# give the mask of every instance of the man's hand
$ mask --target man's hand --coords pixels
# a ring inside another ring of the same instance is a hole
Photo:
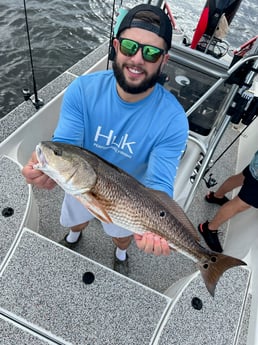
[[[47,189],[49,190],[54,188],[56,184],[56,182],[54,181],[42,172],[33,168],[34,165],[38,163],[37,159],[36,154],[37,153],[33,152],[31,157],[27,164],[23,167],[22,172],[23,176],[25,177],[26,181],[28,184],[32,184],[42,189]]]
[[[167,241],[159,236],[152,233],[144,233],[143,237],[142,235],[134,234],[134,238],[138,248],[146,252],[147,253],[152,253],[157,256],[162,255],[168,256],[170,254],[171,250],[169,246]]]

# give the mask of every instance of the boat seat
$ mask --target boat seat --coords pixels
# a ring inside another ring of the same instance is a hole
[[[2,316],[4,315],[0,315],[0,321],[1,339],[1,343],[5,345],[11,345],[15,344],[24,345],[56,345],[57,343],[52,342],[36,333],[33,334],[30,329],[24,327],[17,322],[12,322],[9,318]]]
[[[189,192],[192,186],[192,182],[191,178],[198,168],[198,163],[202,158],[206,152],[205,142],[195,137],[190,134],[188,140],[186,149],[181,159],[177,173],[174,188],[174,198],[181,207],[183,208],[185,200],[186,200]]]
[[[245,335],[241,333],[241,326],[245,315],[249,315],[250,311],[250,306],[247,302],[250,297],[248,291],[251,277],[251,273],[249,269],[245,267],[236,267],[225,272],[217,284],[214,298],[209,294],[206,288],[199,271],[177,282],[164,292],[166,295],[172,298],[174,302],[166,317],[166,322],[163,323],[156,340],[155,344],[162,345],[169,345],[168,339],[173,339],[172,344],[188,345],[191,344],[212,344],[221,345],[223,344],[232,345],[236,344],[237,337],[241,336],[242,343],[246,343]],[[249,320],[245,320],[248,325]]]
[[[100,264],[62,246],[24,227],[16,247],[2,273],[0,283],[0,323],[5,325],[3,336],[7,339],[12,339],[19,334],[23,334],[25,340],[31,334],[30,344],[44,345],[46,340],[51,344],[77,344],[162,345],[178,344],[182,345],[211,343],[218,345],[222,344],[233,345],[239,332],[246,300],[250,277],[250,271],[242,266],[226,271],[216,287],[215,297],[210,296],[198,272],[176,283],[163,294],[157,292]]]
[[[36,204],[34,201],[32,189],[26,182],[21,173],[21,166],[7,156],[0,156],[0,203],[1,207],[0,220],[0,272],[14,247],[16,242],[20,235],[23,227],[26,224],[36,230],[38,227],[38,212]]]
[[[64,247],[24,227],[21,237],[2,274],[0,282],[0,314],[14,324],[30,331],[35,337],[38,335],[51,341],[55,344],[88,344],[101,345],[106,344],[133,345],[137,344],[148,345],[152,343],[153,337],[171,302],[169,297],[161,294],[79,254]],[[10,332],[17,331],[10,326]],[[28,344],[39,344],[37,343],[28,342]]]

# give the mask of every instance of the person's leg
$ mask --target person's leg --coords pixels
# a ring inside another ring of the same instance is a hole
[[[127,250],[130,244],[132,239],[132,234],[131,236],[123,237],[112,237],[112,239],[116,247],[114,255],[114,262],[113,269],[121,274],[128,276],[129,272],[129,266]]]
[[[126,229],[116,225],[112,223],[110,224],[102,223],[103,228],[107,235],[111,236],[114,244],[116,245],[114,256],[114,264],[113,269],[118,272],[125,275],[128,275],[129,271],[129,267],[127,250],[130,245],[132,238],[133,233],[130,231]]]
[[[243,182],[245,178],[242,172],[241,173],[234,175],[225,180],[222,184],[214,194],[215,197],[218,198],[223,198],[227,193],[232,191],[234,189],[243,185]]]
[[[223,250],[218,237],[218,230],[221,225],[237,214],[246,210],[251,207],[251,206],[244,201],[239,198],[241,197],[237,196],[231,200],[226,203],[222,206],[220,208],[212,220],[198,225],[198,229],[208,246],[213,250],[217,252],[222,252]]]
[[[242,186],[237,196],[231,200],[227,202],[218,210],[216,214],[211,221],[207,221],[204,223],[198,225],[198,229],[200,233],[203,237],[208,246],[213,250],[218,252],[222,252],[222,248],[218,236],[218,228],[224,223],[237,214],[244,211],[248,209],[252,206],[258,208],[258,181],[252,177],[248,165],[242,173],[233,176],[227,180],[225,182],[218,190],[221,194],[218,196],[222,196],[224,192],[237,185],[242,182]]]
[[[74,243],[78,242],[78,241],[81,236],[81,232],[88,226],[89,222],[84,222],[84,223],[73,226],[70,227],[70,230],[65,239],[66,239],[66,241],[70,243]]]
[[[115,253],[117,258],[121,261],[127,260],[126,259],[127,255],[126,257],[127,250],[131,242],[132,238],[132,236],[127,236],[129,237],[112,237],[112,239],[116,247],[116,253]]]
[[[228,190],[233,187],[242,186],[237,196],[236,196],[221,207],[217,212],[213,219],[209,223],[208,228],[211,230],[216,230],[224,223],[237,214],[242,212],[250,208],[251,206],[256,207],[258,206],[257,196],[258,188],[258,180],[254,179],[250,172],[249,167],[246,167],[242,173],[233,176],[225,181],[215,194],[221,196]]]
[[[232,200],[228,201],[227,203],[220,207],[218,211],[212,220],[209,222],[208,227],[209,230],[216,230],[224,223],[237,214],[246,210],[251,207],[251,206],[239,198],[239,196],[235,196]]]
[[[131,242],[132,238],[132,236],[127,236],[129,237],[121,237],[123,238],[116,237],[112,237],[112,239],[115,245],[122,250],[124,250],[128,249],[129,246]]]
[[[72,195],[65,194],[62,206],[60,220],[61,225],[65,227],[69,227],[70,229],[68,233],[65,236],[59,243],[66,247],[71,249],[75,247],[80,240],[82,235],[82,230],[87,227],[88,223],[93,217],[85,207],[76,199]]]
[[[221,186],[220,186],[216,192],[210,191],[208,193],[205,197],[205,200],[209,203],[216,204],[221,206],[228,202],[229,200],[226,195],[229,192],[238,187],[242,185],[245,178],[242,172],[240,173],[232,176],[225,180]]]

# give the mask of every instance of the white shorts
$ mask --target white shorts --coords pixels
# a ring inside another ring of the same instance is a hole
[[[60,220],[61,225],[65,227],[70,227],[81,224],[88,221],[92,220],[94,217],[78,200],[69,194],[65,193],[65,195],[62,206]],[[109,224],[101,222],[104,230],[109,236],[114,237],[127,237],[133,234],[132,232],[124,228],[118,226],[113,223]]]

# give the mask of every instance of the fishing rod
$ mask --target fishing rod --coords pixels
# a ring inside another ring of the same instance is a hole
[[[113,45],[113,40],[116,33],[115,32],[115,27],[117,27],[122,19],[123,13],[125,13],[123,9],[122,8],[123,0],[120,0],[120,2],[118,14],[119,14],[116,19],[116,23],[114,26],[115,21],[114,16],[115,18],[115,10],[116,0],[113,0],[112,10],[112,14],[110,32],[109,39],[108,56],[106,69],[108,70],[109,68],[109,62],[114,60],[115,55],[115,51]]]
[[[241,131],[232,141],[223,151],[217,158],[216,160],[212,162],[212,163],[206,170],[203,176],[203,180],[205,181],[206,185],[208,188],[212,187],[217,184],[216,180],[211,176],[214,174],[210,174],[208,180],[204,179],[207,174],[222,157],[230,148],[243,134],[251,124],[257,117],[257,115],[254,115],[251,121]],[[257,99],[256,100],[256,104],[258,104]],[[257,105],[256,106],[257,108],[255,109],[258,109]]]
[[[114,23],[115,7],[115,0],[113,1],[112,10],[111,24],[110,31],[109,39],[108,56],[106,69],[108,70],[109,68],[109,64],[110,60],[113,60],[113,51],[112,47],[113,41],[113,33]]]
[[[34,96],[35,100],[32,100],[31,97],[31,93],[29,89],[30,88],[24,88],[22,91],[25,101],[26,101],[30,100],[33,104],[37,110],[42,106],[44,105],[44,104],[43,100],[38,98],[35,75],[34,71],[34,67],[30,39],[29,29],[27,12],[26,5],[26,1],[24,0],[23,2],[24,6],[24,10],[25,18],[26,28],[28,43],[29,52],[31,69],[33,86]]]

